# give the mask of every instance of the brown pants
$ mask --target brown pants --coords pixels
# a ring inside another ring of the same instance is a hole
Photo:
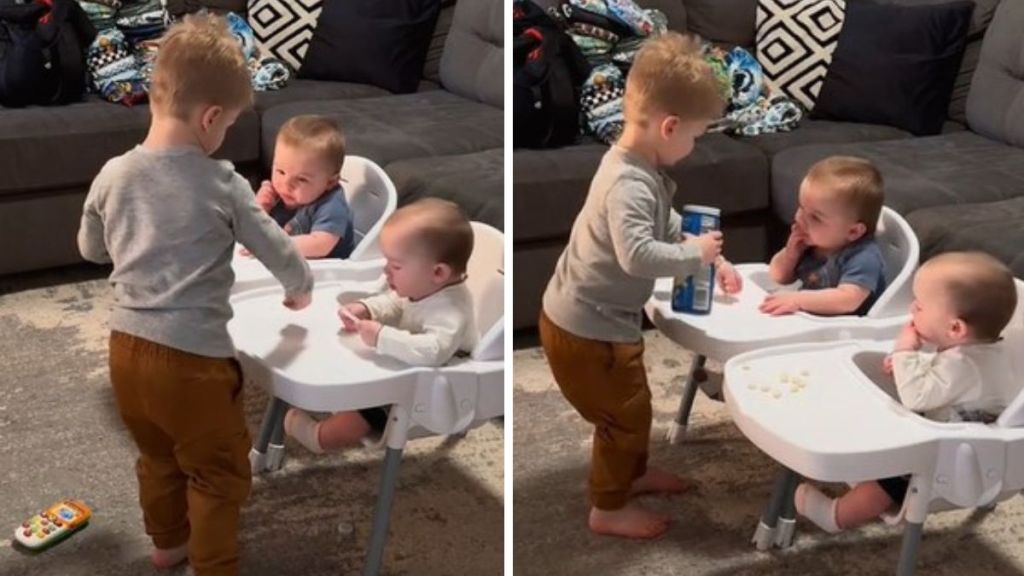
[[[240,506],[248,496],[251,483],[250,467],[247,455],[251,445],[243,414],[241,372],[236,360],[195,355],[116,331],[110,336],[110,373],[119,411],[140,452],[137,467],[140,500],[146,530],[157,548],[165,549],[177,547],[187,542],[189,559],[197,576],[238,575],[238,536]]]
[[[652,417],[651,397],[643,362],[644,342],[624,344],[581,338],[557,326],[542,311],[539,323],[540,336],[552,373],[564,396],[583,418],[595,426],[589,485],[592,506],[606,511],[625,507],[632,482],[645,474]]]

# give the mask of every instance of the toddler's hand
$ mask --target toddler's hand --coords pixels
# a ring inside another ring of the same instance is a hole
[[[774,316],[785,315],[794,313],[800,310],[799,300],[801,296],[799,292],[785,292],[779,293],[769,294],[759,306],[760,311]]]
[[[369,312],[365,305],[357,302],[344,305],[338,308],[338,314],[342,322],[345,332],[355,332],[358,328],[358,321],[371,318]]]
[[[269,212],[276,204],[279,198],[274,190],[271,182],[267,180],[264,180],[256,195],[256,202],[265,212]]]
[[[307,292],[299,295],[286,295],[282,305],[288,308],[295,311],[301,310],[307,307],[311,302],[311,292]]]
[[[716,279],[718,283],[723,289],[726,294],[734,294],[740,292],[742,288],[742,278],[731,263],[723,259],[718,264],[716,270]]]
[[[893,361],[891,355],[886,355],[884,359],[882,368],[884,373],[891,376],[893,373]]]
[[[706,265],[714,262],[721,253],[723,242],[722,231],[710,231],[699,236],[695,236],[688,234],[684,234],[684,241],[694,241],[699,245],[702,263]]]
[[[895,342],[894,347],[894,351],[905,351],[918,350],[922,345],[920,337],[915,328],[912,319],[904,325]]]
[[[382,326],[379,322],[372,320],[359,320],[357,324],[357,329],[362,340],[368,347],[376,348],[378,339],[379,332],[381,331]]]
[[[243,247],[239,250],[239,254],[244,257],[252,257],[252,253],[247,249]]]

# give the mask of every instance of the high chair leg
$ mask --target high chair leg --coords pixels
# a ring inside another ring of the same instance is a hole
[[[776,543],[779,519],[785,506],[792,506],[792,500],[796,487],[800,480],[800,476],[782,465],[775,481],[771,498],[760,520],[752,540],[758,550],[764,551]],[[786,504],[787,499],[791,502]]]
[[[786,493],[783,497],[781,513],[776,527],[775,534],[774,545],[779,548],[788,548],[792,543],[795,532],[796,520],[795,497],[795,491],[799,483],[799,476],[794,474],[795,480],[786,488],[791,490]]]
[[[285,409],[277,411],[273,416],[275,419],[266,453],[266,468],[269,472],[278,470],[282,467],[285,453],[284,440],[284,419],[289,406],[282,401]]]
[[[916,558],[922,536],[923,527],[923,523],[918,523],[906,522],[904,529],[901,550],[897,573],[898,576],[911,576],[915,573]]]
[[[377,576],[381,566],[387,535],[389,520],[402,452],[402,450],[388,446],[386,453],[379,491],[375,510],[372,530],[367,559],[363,572],[364,576]]]
[[[272,397],[269,403],[263,419],[255,442],[250,452],[251,472],[257,474],[267,469],[268,447],[278,426],[283,424],[283,419],[289,405],[276,397]],[[276,444],[281,444],[280,435]]]
[[[675,419],[670,425],[667,438],[671,444],[678,444],[685,435],[698,386],[696,374],[703,370],[706,360],[706,356],[697,354],[695,357],[685,380],[682,395]]]

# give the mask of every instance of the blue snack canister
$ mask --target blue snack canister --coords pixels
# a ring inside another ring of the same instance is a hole
[[[697,314],[708,314],[711,310],[715,276],[715,269],[713,265],[702,266],[700,271],[691,276],[674,279],[672,294],[672,310],[679,312]],[[697,205],[684,205],[682,213],[682,232],[698,236],[707,232],[719,229],[721,212],[719,208]]]

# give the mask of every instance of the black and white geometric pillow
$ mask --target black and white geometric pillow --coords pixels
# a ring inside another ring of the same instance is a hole
[[[295,70],[300,68],[304,57],[317,24],[324,0],[248,0],[248,20],[260,47],[279,59],[285,62]]]
[[[847,0],[758,0],[756,19],[756,56],[771,87],[796,100],[808,110],[812,110],[831,61],[844,20]]]

